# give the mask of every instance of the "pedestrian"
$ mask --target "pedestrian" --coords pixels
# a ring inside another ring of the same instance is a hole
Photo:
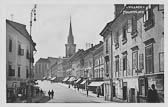
[[[52,99],[53,99],[54,93],[53,89],[51,92]]]
[[[88,85],[86,88],[87,94],[88,97]]]
[[[97,96],[98,98],[100,93],[100,89],[99,85],[96,89]]]
[[[41,96],[43,93],[42,88],[40,91]]]
[[[159,99],[157,91],[155,88],[155,85],[153,84],[150,86],[152,87],[148,89],[147,102],[152,103],[158,103],[159,101]]]
[[[49,89],[48,94],[50,100],[50,97],[51,93]]]

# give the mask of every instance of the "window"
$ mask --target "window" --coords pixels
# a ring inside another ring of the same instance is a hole
[[[143,17],[144,21],[144,25],[146,31],[147,30],[154,26],[154,15],[153,10],[151,6],[151,5],[147,6],[146,7],[144,15],[144,19]]]
[[[106,75],[108,78],[109,74],[109,61],[107,61],[106,64]]]
[[[137,37],[137,17],[138,16],[134,15],[132,17],[132,32],[131,33],[133,39],[136,35]]]
[[[102,78],[104,77],[103,73],[104,75],[104,70],[105,69],[101,68]]]
[[[132,29],[132,20],[130,19],[128,19],[128,28],[127,32],[130,33],[131,33]]]
[[[145,82],[145,78],[140,78],[139,81],[139,95],[144,96],[146,95],[146,87],[145,89],[146,85]]]
[[[125,25],[123,28],[123,36],[122,41],[124,45],[127,41],[127,30]]]
[[[126,76],[127,74],[127,53],[124,53],[123,56],[123,75]]]
[[[139,54],[139,68],[141,72],[143,72],[141,70],[144,69],[144,55],[143,54]]]
[[[29,51],[27,50],[26,54],[26,58],[29,59],[30,59]]]
[[[29,76],[29,73],[27,68],[26,70],[26,78],[30,77]]]
[[[138,47],[137,46],[135,47],[134,48],[132,52],[132,69],[133,75],[137,74],[138,72]]]
[[[21,45],[19,43],[18,46],[18,55],[19,55],[23,56],[24,54],[24,49],[21,49]]]
[[[16,70],[12,69],[12,65],[8,65],[8,72],[9,74],[7,75],[11,76],[15,76],[15,71]]]
[[[119,48],[119,30],[118,32],[117,30],[116,35],[114,41],[115,39],[114,43],[115,41],[115,47],[116,49]]]
[[[153,69],[153,44],[151,44],[145,47],[145,52],[146,66],[146,73],[149,74],[154,72]]]
[[[20,77],[20,67],[18,67],[18,77]]]
[[[106,55],[108,52],[108,39],[106,39]]]
[[[164,70],[164,52],[160,52],[162,53],[159,53],[159,68],[160,72],[163,72]]]
[[[116,56],[115,59],[115,64],[116,72],[119,72],[119,56]]]
[[[9,43],[9,52],[12,52],[12,40],[10,38]]]

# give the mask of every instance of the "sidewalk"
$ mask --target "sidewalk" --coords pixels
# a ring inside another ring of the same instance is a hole
[[[44,95],[38,95],[40,96],[36,96],[32,98],[32,103],[44,103],[48,101],[49,101],[49,97]],[[13,103],[27,103],[27,100],[17,100]]]
[[[105,100],[104,96],[101,96],[97,97],[97,94],[96,94],[91,91],[89,91],[88,94],[89,97],[93,97],[97,99],[96,100],[102,103],[113,103],[111,102],[115,103],[113,102],[120,103],[126,103],[128,102],[121,100],[123,99],[113,98],[113,101],[109,101]],[[74,90],[77,92],[78,92],[85,95],[87,96],[87,91],[82,89],[78,89],[80,90],[78,91],[77,88],[75,88],[71,86],[70,87],[69,89]],[[63,86],[68,88],[69,85],[68,84],[58,83],[59,84]]]

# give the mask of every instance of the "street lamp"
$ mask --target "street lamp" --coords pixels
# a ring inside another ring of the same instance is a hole
[[[31,64],[33,56],[33,53],[31,53],[32,51],[31,46],[32,42],[30,39],[30,56],[29,65],[30,69],[29,73],[30,71],[29,75],[28,88],[28,100],[27,98],[28,103],[31,103],[32,102],[31,95],[31,82],[32,76],[32,72],[31,67],[32,69]],[[30,38],[32,38],[31,34],[32,28],[32,23],[34,21],[36,21],[36,11],[37,5],[35,4],[33,9],[31,11],[30,24]],[[32,18],[34,18],[34,20],[32,21]],[[33,44],[34,46],[34,43]]]

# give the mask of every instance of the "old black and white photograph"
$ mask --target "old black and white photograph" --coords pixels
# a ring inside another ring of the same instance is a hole
[[[165,86],[164,53],[164,13],[165,3],[153,3],[137,4],[136,2],[128,3],[123,2],[119,3],[115,3],[114,1],[104,2],[93,0],[92,2],[86,1],[88,2],[73,0],[63,0],[65,1],[57,0],[42,0],[42,2],[35,0],[8,0],[4,2],[4,10],[3,8],[5,35],[0,35],[5,37],[4,49],[6,53],[4,59],[5,61],[3,65],[5,69],[0,71],[5,73],[4,77],[6,82],[2,82],[5,89],[4,93],[5,103],[144,103],[165,103]]]

